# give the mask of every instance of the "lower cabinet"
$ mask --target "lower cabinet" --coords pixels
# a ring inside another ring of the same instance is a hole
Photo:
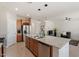
[[[31,38],[28,40],[30,40],[29,43],[30,41],[29,45],[30,47],[29,48],[35,56],[38,56],[38,41],[35,40]]]
[[[38,46],[39,48],[38,42],[39,41],[33,40],[33,54],[34,52],[35,56],[38,56],[38,48],[39,50]]]
[[[53,51],[50,51],[50,46],[49,46],[45,44],[39,43],[39,50],[38,48],[39,52],[38,50],[39,55],[37,56],[42,57],[50,57],[51,55],[49,54]]]
[[[28,49],[29,47],[29,37],[26,37],[25,41],[25,45]]]
[[[40,42],[32,38],[28,37],[26,37],[25,44],[26,47],[37,57],[50,57],[50,52],[52,52],[49,45],[43,44]]]
[[[17,34],[17,42],[22,42],[23,40],[22,39],[22,35],[21,34]]]
[[[30,45],[29,49],[33,52],[33,48],[34,50],[33,45],[33,41],[30,37],[29,42],[29,47]]]
[[[26,36],[25,45],[35,56],[38,56],[38,41],[37,41],[34,39]]]

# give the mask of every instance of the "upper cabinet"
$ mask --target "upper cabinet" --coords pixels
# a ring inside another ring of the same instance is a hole
[[[20,18],[22,19],[17,19],[16,25],[17,29],[17,30],[21,30],[22,29],[22,25],[31,25],[31,18]]]
[[[31,18],[23,18],[22,21],[22,25],[30,25],[31,23]]]
[[[23,20],[19,19],[17,21],[17,29],[21,29],[22,21]]]

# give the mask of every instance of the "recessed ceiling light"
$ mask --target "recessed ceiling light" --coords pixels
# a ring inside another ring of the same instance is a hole
[[[46,7],[49,5],[47,4],[43,5]]]
[[[16,11],[18,11],[18,8],[15,8]]]
[[[27,16],[30,16],[28,13]]]
[[[38,9],[38,11],[41,11],[41,9]]]

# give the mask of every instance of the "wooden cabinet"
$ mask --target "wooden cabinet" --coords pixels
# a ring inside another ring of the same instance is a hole
[[[16,35],[17,39],[17,42],[23,41],[22,36],[22,20],[20,19],[21,20],[17,20],[17,37]]]
[[[16,23],[17,25],[17,29],[21,29],[22,21],[21,19],[18,19]]]
[[[33,44],[34,44],[32,39],[30,37],[29,46],[30,46],[29,48],[33,53]]]
[[[33,41],[33,52],[37,57],[38,55],[38,41],[34,40]]]
[[[17,35],[17,42],[23,41],[22,40],[22,35],[18,34]]]
[[[39,43],[39,52],[38,50],[39,57],[48,57],[52,56],[51,52],[52,53],[51,47],[48,45],[41,43]]]
[[[23,18],[22,23],[22,25],[30,25],[31,23],[31,18]]]
[[[30,38],[26,36],[25,43],[25,45],[28,49],[29,47],[30,39],[29,41]]]
[[[26,38],[25,42],[26,40],[25,45],[28,49],[30,49],[31,52],[36,56],[38,56],[38,41],[35,40],[29,37],[26,37]]]
[[[38,41],[32,38],[26,36],[25,44],[26,46],[35,56],[40,57],[48,57],[52,56],[52,47],[44,43]]]
[[[18,42],[22,42],[23,40],[23,25],[30,25],[31,23],[31,18],[20,18],[22,19],[18,19],[16,23],[17,32],[17,36],[16,34],[17,38],[16,37],[17,41]]]
[[[38,41],[35,40],[31,38],[30,41],[30,49],[35,56],[38,56]]]

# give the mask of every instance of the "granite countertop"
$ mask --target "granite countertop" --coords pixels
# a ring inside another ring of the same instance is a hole
[[[56,47],[60,49],[61,48],[67,43],[72,39],[70,39],[64,38],[51,36],[46,36],[43,38],[35,38],[34,36],[30,35],[25,35],[39,41],[43,43],[45,43],[52,46]]]

